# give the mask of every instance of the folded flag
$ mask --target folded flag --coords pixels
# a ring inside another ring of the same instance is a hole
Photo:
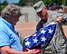
[[[24,38],[23,44],[23,48],[26,49],[26,48],[30,49],[34,49],[38,47],[39,48],[45,47],[45,49],[50,42],[55,32],[56,26],[57,23],[55,22],[53,22],[49,24],[48,25],[40,29],[40,30],[29,36]]]

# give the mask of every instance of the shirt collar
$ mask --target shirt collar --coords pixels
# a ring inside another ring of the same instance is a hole
[[[14,25],[13,27],[12,24],[2,18],[0,18],[0,20],[2,20],[12,31],[14,29]]]

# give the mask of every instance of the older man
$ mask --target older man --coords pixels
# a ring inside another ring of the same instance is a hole
[[[11,4],[7,6],[1,13],[2,18],[1,16],[0,19],[0,49],[1,53],[0,54],[35,54],[39,52],[40,51],[36,51],[33,49],[34,50],[29,50],[26,52],[22,52],[23,50],[23,48],[21,44],[20,43],[20,39],[14,28],[14,27],[18,21],[20,16],[21,16],[21,14],[19,6],[13,5],[15,4]]]
[[[47,48],[43,48],[45,49],[45,54],[67,54],[67,49],[66,51],[67,47],[66,44],[66,40],[65,36],[63,32],[62,25],[63,20],[64,21],[62,17],[63,16],[57,16],[57,18],[48,18],[47,8],[46,7],[43,2],[44,1],[40,1],[35,4],[33,5],[35,6],[33,6],[37,14],[40,18],[41,19],[37,25],[36,29],[37,31],[44,26],[45,26],[53,21],[56,21],[57,23],[56,30],[54,35],[52,39]]]

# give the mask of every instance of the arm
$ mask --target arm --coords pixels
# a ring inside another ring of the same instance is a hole
[[[36,50],[29,50],[26,52],[22,52],[11,49],[9,46],[5,46],[0,48],[1,52],[1,54],[35,54],[39,52],[33,52]]]

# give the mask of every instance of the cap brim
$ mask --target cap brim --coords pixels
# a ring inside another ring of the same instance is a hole
[[[38,12],[42,11],[43,8],[40,8],[35,11]]]

